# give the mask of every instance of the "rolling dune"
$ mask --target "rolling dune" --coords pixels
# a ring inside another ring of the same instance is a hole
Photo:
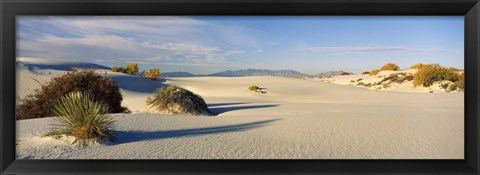
[[[301,79],[263,76],[257,77],[206,77],[168,78],[157,81],[103,70],[98,70],[117,81],[124,96],[123,104],[134,112],[130,114],[114,114],[118,138],[115,142],[79,147],[72,146],[69,139],[57,140],[40,136],[49,129],[52,118],[32,119],[17,121],[17,156],[21,159],[205,159],[464,159],[464,93],[415,93],[396,91],[377,91],[358,87],[326,83],[311,79]],[[172,116],[148,114],[144,112],[146,98],[153,95],[153,90],[166,85],[173,85],[185,88],[202,96],[215,116]],[[41,82],[48,80],[51,76],[63,74],[61,70],[39,69],[31,70],[22,65],[17,65],[17,96],[21,98],[39,86],[31,77]],[[267,94],[259,94],[246,90],[251,84],[266,88]]]

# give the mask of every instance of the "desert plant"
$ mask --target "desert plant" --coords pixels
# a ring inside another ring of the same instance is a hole
[[[160,76],[160,72],[158,68],[153,68],[155,69],[150,69],[150,71],[149,72],[145,71],[143,72],[143,76],[150,79],[155,80],[159,78]]]
[[[111,67],[112,72],[124,72],[124,68],[122,67],[113,66],[112,69]]]
[[[94,97],[95,101],[109,106],[108,113],[118,113],[123,111],[121,105],[123,98],[116,83],[112,79],[103,77],[95,72],[95,71],[91,69],[89,70],[68,72],[61,76],[53,78],[45,84],[43,84],[40,88],[35,90],[33,94],[28,95],[24,98],[20,100],[21,102],[16,109],[16,120],[24,119],[48,117],[52,116],[52,107],[55,101],[60,98],[71,92],[77,91],[88,92]]]
[[[369,74],[370,76],[375,75],[376,75],[381,71],[377,69],[375,69],[369,72]]]
[[[260,90],[260,87],[256,86],[252,86],[248,87],[248,90],[251,91],[255,91]]]
[[[86,143],[90,141],[112,141],[115,137],[114,132],[112,128],[114,121],[111,117],[105,114],[108,110],[108,106],[101,103],[95,102],[93,97],[90,93],[75,91],[77,92],[72,92],[61,98],[57,101],[53,107],[53,111],[54,119],[56,122],[53,129],[44,135],[58,137],[63,135],[75,137],[75,142],[79,142]]]
[[[386,64],[380,68],[380,71],[386,70],[390,70],[397,71],[400,69],[398,65],[397,67],[397,65],[392,63],[387,63],[389,64]]]
[[[441,67],[440,65],[436,64],[432,64],[430,65],[426,65],[419,69],[417,71],[414,75],[413,82],[414,86],[418,86],[423,85],[421,86],[427,87],[431,86],[434,82],[438,81],[447,80],[453,82],[455,82],[459,80],[458,75],[447,68]]]
[[[410,67],[410,69],[419,69],[423,67],[424,65],[425,67],[425,64],[419,63],[420,64],[416,64]]]
[[[370,74],[370,72],[366,71],[361,74]]]
[[[400,84],[404,82],[405,81],[411,81],[413,80],[413,76],[411,74],[403,73],[394,73],[396,74],[391,74],[385,77],[380,81],[376,84],[379,85],[385,82],[390,83],[398,83]]]
[[[339,75],[351,75],[347,72],[343,72]]]
[[[207,105],[202,97],[189,91],[185,89],[173,86],[166,86],[168,87],[163,87],[157,90],[157,91],[153,98],[148,97],[146,102],[150,109],[154,112],[170,114],[181,114],[204,115],[211,115]]]
[[[453,72],[458,72],[463,71],[459,69],[454,67],[451,67],[449,68],[448,69]]]
[[[357,85],[361,86],[370,87],[373,85],[370,83],[367,84],[363,82],[358,82]]]
[[[126,73],[130,75],[136,75],[138,72],[139,71],[138,64],[130,63],[129,63],[126,65],[125,72]]]
[[[465,87],[464,86],[464,80],[460,80],[454,83],[458,89],[462,90],[463,91]]]

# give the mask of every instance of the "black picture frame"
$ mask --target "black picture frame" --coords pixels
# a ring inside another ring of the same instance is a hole
[[[480,164],[479,125],[478,111],[480,95],[478,85],[480,81],[479,63],[480,53],[480,4],[478,0],[296,0],[205,0],[201,1],[195,0],[106,0],[100,1],[88,0],[0,0],[1,25],[0,94],[0,174],[211,174],[215,173],[238,174],[277,174],[281,173],[296,174],[349,174],[353,173],[366,174],[374,173],[407,174],[479,174]],[[16,15],[433,15],[461,15],[465,17],[465,120],[465,160],[460,160],[15,160],[15,65],[16,31],[15,19]]]

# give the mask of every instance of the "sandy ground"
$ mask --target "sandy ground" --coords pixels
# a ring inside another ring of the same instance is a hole
[[[156,81],[111,72],[106,74],[119,82],[124,99],[123,104],[132,110],[134,114],[114,114],[118,138],[115,142],[79,147],[72,146],[69,139],[59,140],[40,136],[49,129],[52,118],[33,119],[17,121],[17,156],[21,159],[203,159],[464,159],[464,93],[418,93],[391,91],[378,91],[352,86],[327,83],[311,79],[300,79],[277,77],[237,77],[233,78],[219,77],[170,78]],[[180,86],[203,96],[210,109],[217,116],[168,116],[143,113],[146,97],[152,95],[153,90],[166,84]],[[29,76],[42,81],[53,75],[62,71],[45,69],[32,71],[17,65],[17,75],[21,81],[17,82],[20,97],[36,86]],[[267,94],[257,94],[246,90],[251,84],[266,88]]]
[[[379,86],[366,87],[357,84],[360,83],[368,84],[369,83],[374,84],[393,74],[397,74],[401,73],[408,74],[412,75],[416,73],[417,69],[405,69],[407,70],[391,71],[381,71],[376,75],[363,74],[343,75],[332,76],[326,77],[312,78],[311,80],[319,81],[324,82],[335,84],[353,86],[372,90],[381,91],[401,92],[418,93],[446,93],[446,89],[442,88],[442,83],[446,82],[436,82],[432,85],[428,87],[419,86],[415,87],[412,81],[406,81],[402,83],[389,83],[389,86],[387,88]],[[464,92],[456,90],[448,93],[462,93]],[[460,72],[463,73],[463,71]]]

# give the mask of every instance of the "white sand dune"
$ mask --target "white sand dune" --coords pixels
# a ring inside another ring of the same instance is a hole
[[[279,77],[205,77],[171,78],[155,81],[107,71],[107,75],[115,79],[118,83],[124,96],[123,104],[135,112],[131,114],[114,114],[118,139],[111,143],[92,145],[80,148],[70,145],[71,139],[57,140],[40,136],[49,129],[52,118],[33,119],[17,121],[17,157],[23,159],[208,159],[464,159],[464,93],[412,93],[388,91],[378,91],[350,86],[327,83],[316,80],[307,80]],[[192,91],[202,96],[215,116],[172,116],[147,114],[143,113],[146,98],[157,88],[165,85],[176,85]],[[42,81],[47,79],[51,75],[32,72],[17,66],[17,73],[23,81],[19,80],[19,96],[28,92],[21,92],[35,85],[28,77],[33,76]],[[251,84],[266,88],[267,94],[259,94],[246,90]]]
[[[428,87],[419,86],[417,87],[414,86],[412,81],[406,81],[400,84],[398,83],[390,83],[388,88],[377,86],[367,87],[357,84],[362,83],[366,84],[370,83],[373,84],[379,82],[392,74],[404,73],[412,75],[418,70],[416,69],[406,69],[408,70],[390,71],[380,71],[377,75],[361,74],[347,75],[329,76],[331,77],[314,78],[313,80],[325,82],[335,84],[352,86],[357,87],[374,90],[381,91],[405,92],[412,93],[444,93],[447,91],[441,87],[441,83],[434,83],[432,86]],[[453,91],[450,93],[464,93],[459,91]]]

